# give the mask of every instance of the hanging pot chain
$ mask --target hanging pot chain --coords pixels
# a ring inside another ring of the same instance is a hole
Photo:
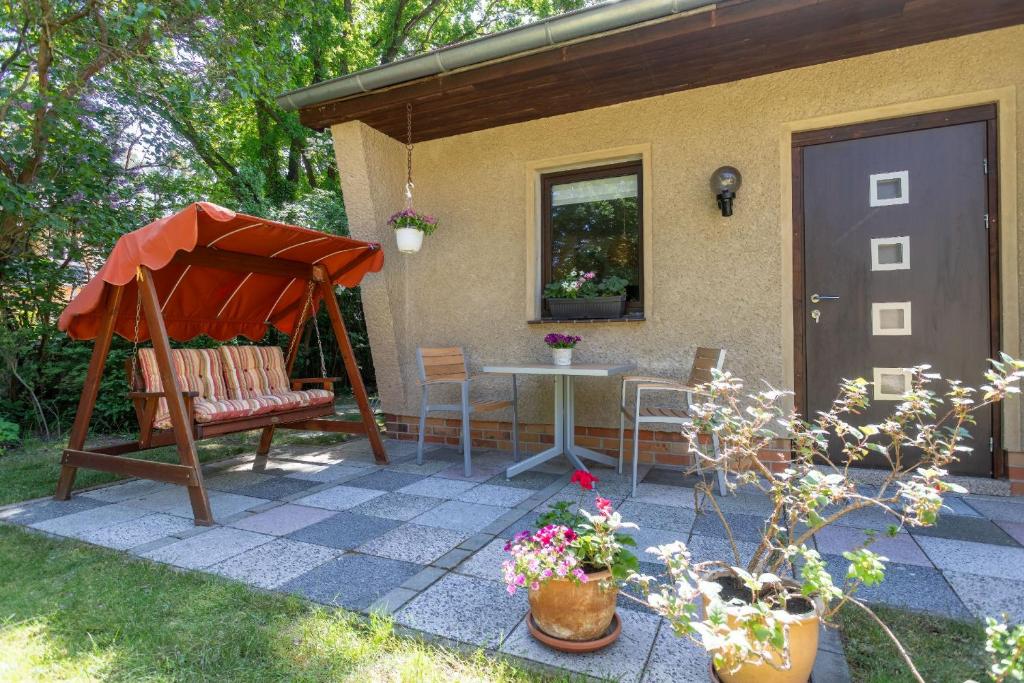
[[[414,186],[412,178],[412,158],[413,152],[412,129],[412,105],[410,101],[406,106],[407,116],[407,141],[406,145],[407,157],[407,181],[405,186],[406,208],[412,209],[413,190]]]

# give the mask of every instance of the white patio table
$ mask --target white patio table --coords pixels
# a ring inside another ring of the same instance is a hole
[[[632,364],[574,364],[570,365],[538,364],[489,365],[482,368],[483,373],[521,375],[546,375],[555,377],[554,424],[554,446],[510,466],[506,473],[508,478],[529,470],[564,453],[577,469],[587,470],[582,459],[615,466],[618,460],[575,444],[574,397],[574,377],[610,377],[631,370]]]

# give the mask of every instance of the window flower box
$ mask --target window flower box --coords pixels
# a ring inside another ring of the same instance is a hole
[[[619,318],[625,316],[626,296],[622,295],[581,298],[545,298],[551,318],[562,320],[583,319]]]

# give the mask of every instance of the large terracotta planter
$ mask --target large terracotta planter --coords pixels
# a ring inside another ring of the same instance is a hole
[[[576,641],[590,641],[604,636],[611,624],[615,611],[618,589],[608,570],[587,575],[588,581],[578,585],[567,579],[552,579],[542,583],[538,591],[530,590],[528,595],[531,612],[538,627],[547,634],[563,640]]]
[[[790,667],[784,670],[776,668],[782,664],[781,656],[773,657],[774,667],[770,664],[745,664],[736,672],[714,671],[721,683],[806,683],[810,678],[818,650],[819,627],[819,614],[817,606],[811,601],[807,612],[790,615],[795,619],[789,624],[788,633]],[[713,581],[725,575],[719,572],[706,578]],[[799,586],[789,581],[782,582],[799,592]]]

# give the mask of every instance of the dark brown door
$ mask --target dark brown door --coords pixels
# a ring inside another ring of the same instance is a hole
[[[865,423],[879,421],[894,410],[909,378],[901,369],[927,363],[944,378],[957,378],[972,386],[980,386],[992,349],[987,175],[988,124],[982,121],[803,146],[797,179],[801,184],[803,211],[803,331],[805,350],[805,403],[809,416],[833,402],[841,378],[863,377],[872,382],[871,407],[862,418]],[[992,475],[991,441],[993,430],[991,411],[979,411],[969,444],[975,450],[950,469],[962,474]],[[864,464],[883,464],[879,459]]]

